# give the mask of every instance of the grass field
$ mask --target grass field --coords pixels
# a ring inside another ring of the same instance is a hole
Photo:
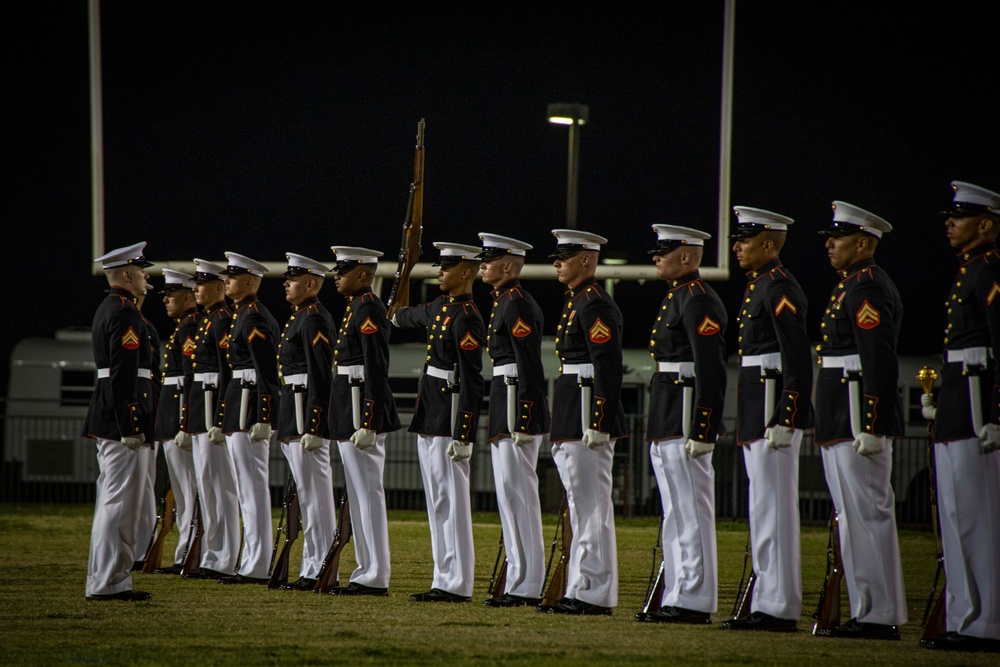
[[[481,606],[494,562],[500,529],[497,515],[474,515],[477,556],[477,590],[472,604],[424,604],[407,602],[408,594],[429,589],[431,573],[429,532],[422,512],[389,512],[393,572],[389,598],[340,598],[246,586],[222,586],[213,581],[182,580],[175,576],[134,574],[134,588],[153,592],[152,601],[139,603],[89,603],[83,600],[92,506],[0,505],[0,663],[13,664],[109,663],[154,665],[279,664],[577,664],[597,665],[654,664],[997,664],[996,656],[942,653],[919,648],[920,620],[936,567],[933,535],[908,531],[900,532],[910,622],[902,628],[902,642],[863,642],[812,637],[809,632],[825,571],[827,534],[824,528],[803,528],[802,537],[804,608],[797,635],[721,631],[717,624],[729,616],[741,573],[746,535],[746,524],[719,523],[720,609],[711,626],[667,626],[637,623],[632,619],[643,603],[656,533],[656,519],[622,519],[617,524],[620,584],[620,603],[612,617],[565,617],[539,614],[531,609],[492,609]],[[354,563],[350,545],[340,566],[344,582]],[[548,541],[554,533],[555,516],[548,516],[544,527]],[[294,551],[290,576],[297,577],[299,552]],[[176,532],[164,552],[172,555]]]

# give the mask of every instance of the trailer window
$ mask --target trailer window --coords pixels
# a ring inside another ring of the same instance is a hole
[[[71,370],[63,369],[61,373],[60,394],[60,406],[84,406],[89,405],[96,380],[96,372],[91,370]]]

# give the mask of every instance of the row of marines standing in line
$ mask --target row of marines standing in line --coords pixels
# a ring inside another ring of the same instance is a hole
[[[197,258],[194,277],[165,268],[167,313],[179,323],[168,344],[154,432],[151,330],[135,306],[147,289],[142,243],[100,257],[112,290],[94,318],[94,349],[99,378],[84,434],[97,439],[101,467],[87,586],[88,599],[146,599],[150,594],[132,590],[128,571],[142,537],[149,536],[155,456],[148,443],[163,443],[182,526],[198,493],[204,526],[201,570],[189,575],[234,583],[265,583],[272,532],[267,472],[269,442],[280,442],[299,491],[305,537],[300,578],[287,588],[311,590],[336,526],[329,451],[335,441],[345,468],[358,567],[336,595],[387,595],[390,571],[383,479],[386,434],[401,427],[388,384],[389,326],[426,328],[428,352],[413,419],[430,523],[434,572],[430,591],[409,596],[414,601],[464,602],[471,599],[474,569],[468,466],[483,396],[482,350],[493,362],[488,432],[508,563],[505,591],[484,601],[494,607],[537,605],[541,612],[609,616],[617,603],[617,563],[611,488],[614,441],[628,435],[621,403],[621,312],[594,277],[603,236],[559,228],[553,258],[557,277],[567,288],[554,342],[561,363],[550,414],[541,361],[542,313],[518,279],[530,245],[509,237],[482,232],[481,247],[438,242],[441,296],[429,304],[388,312],[371,287],[380,251],[335,245],[335,282],[348,303],[339,329],[317,297],[328,268],[320,262],[289,252],[284,291],[293,311],[283,331],[255,296],[266,266],[232,251],[225,267]],[[852,618],[828,634],[850,638],[897,639],[907,616],[890,480],[892,440],[904,436],[896,350],[903,308],[897,288],[873,258],[889,222],[847,202],[834,201],[832,223],[821,232],[839,280],[824,311],[813,413],[813,366],[803,291],[778,257],[793,219],[762,209],[737,206],[733,250],[749,281],[738,314],[740,363],[736,433],[750,480],[750,534],[756,579],[750,616],[722,623],[729,630],[794,631],[801,612],[797,459],[804,431],[814,428],[837,517]],[[947,586],[947,635],[929,645],[957,650],[995,650],[1000,644],[1000,516],[1000,382],[993,359],[1000,353],[1000,264],[995,241],[1000,225],[1000,194],[955,180],[945,229],[962,262],[949,299],[940,402],[923,396],[923,416],[935,422],[935,457]],[[698,275],[707,232],[673,225],[653,225],[658,240],[650,253],[668,287],[649,340],[655,362],[646,435],[663,505],[664,587],[658,606],[636,618],[649,622],[704,624],[718,608],[712,451],[719,434],[726,383],[724,334],[729,318],[716,292]],[[567,495],[572,531],[565,596],[555,604],[539,605],[545,575],[535,463],[545,433]],[[477,272],[492,288],[493,310],[485,323],[470,295]]]

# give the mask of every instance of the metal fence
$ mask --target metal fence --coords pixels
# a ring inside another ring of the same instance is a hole
[[[79,437],[84,417],[14,416],[9,409],[3,419],[3,463],[0,478],[0,499],[6,502],[43,502],[72,503],[93,502],[98,471],[93,441]],[[660,513],[659,496],[649,458],[648,445],[643,439],[644,417],[640,414],[628,415],[631,436],[616,444],[613,471],[613,499],[618,516],[651,516]],[[894,443],[892,482],[896,498],[897,518],[902,526],[925,526],[930,524],[928,449],[926,438],[909,437]],[[406,430],[411,414],[401,414],[404,429],[387,437],[385,483],[387,503],[391,509],[424,509],[425,501],[414,436]],[[748,483],[741,449],[735,446],[731,436],[724,436],[716,446],[713,457],[716,485],[716,514],[721,519],[742,519],[747,517]],[[832,506],[823,473],[820,451],[807,433],[800,454],[800,510],[803,523],[822,523],[828,520]],[[476,511],[496,511],[496,500],[489,446],[484,444],[485,417],[471,462],[472,507]],[[564,492],[546,441],[541,448],[537,468],[543,512],[556,514],[561,504]],[[270,482],[273,504],[278,505],[282,500],[289,469],[278,445],[274,445],[270,457]],[[343,489],[345,473],[335,446],[331,451],[335,490]],[[166,465],[160,452],[157,478],[158,495],[163,493],[167,484]]]

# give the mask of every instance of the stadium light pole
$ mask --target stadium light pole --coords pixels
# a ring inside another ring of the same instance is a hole
[[[568,151],[566,224],[568,228],[577,228],[577,201],[579,166],[579,127],[589,121],[589,106],[579,103],[552,103],[548,105],[547,115],[550,123],[569,126],[569,147]]]

